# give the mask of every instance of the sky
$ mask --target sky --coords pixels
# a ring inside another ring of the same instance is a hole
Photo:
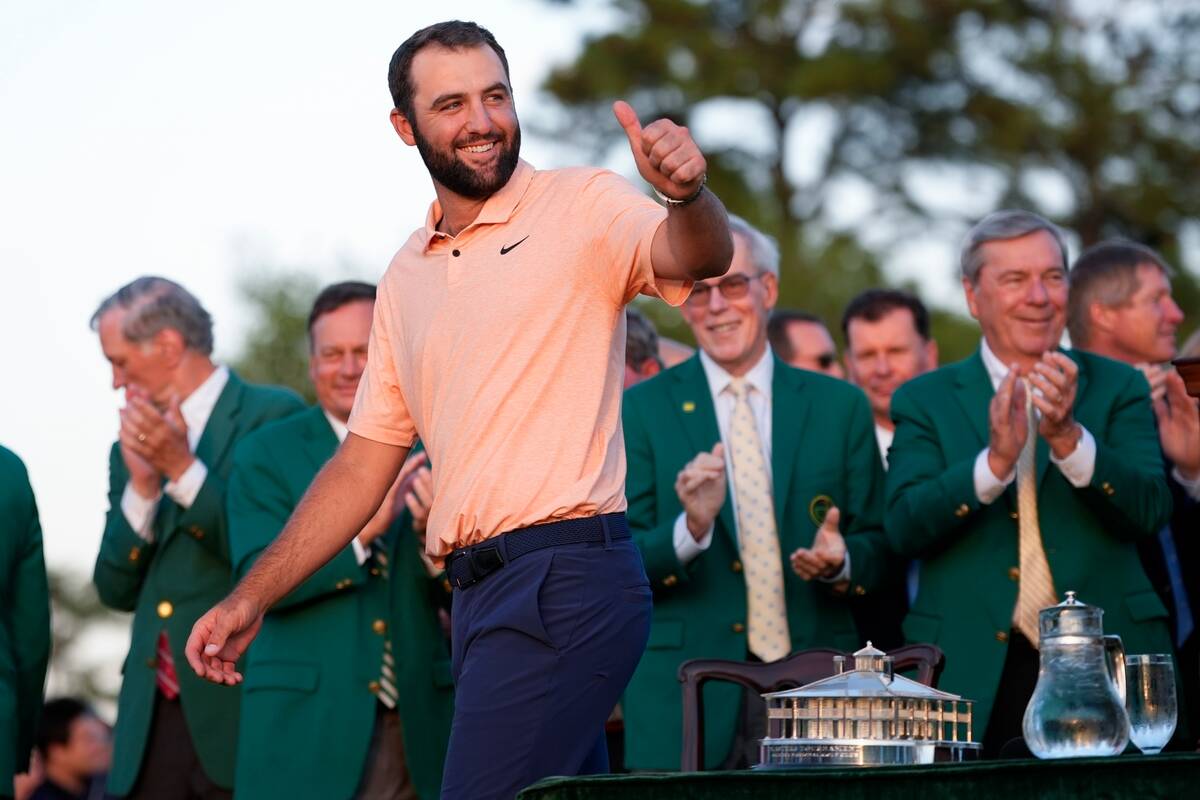
[[[6,378],[0,396],[0,442],[25,459],[39,504],[48,565],[88,577],[98,549],[107,503],[107,453],[117,429],[119,397],[88,321],[100,299],[143,273],[169,276],[187,286],[213,314],[218,358],[237,353],[247,317],[236,287],[248,270],[274,264],[307,271],[329,281],[353,277],[376,281],[405,237],[422,223],[433,190],[416,151],[403,145],[390,127],[386,69],[393,51],[410,33],[451,13],[438,6],[396,2],[214,2],[187,4],[118,0],[102,3],[55,0],[10,0],[0,5],[0,344]],[[569,10],[533,0],[454,3],[452,14],[488,26],[509,52],[517,107],[537,101],[537,85],[550,66],[577,53],[584,33],[608,21],[597,2]],[[571,163],[561,149],[527,134],[522,156],[542,167]]]

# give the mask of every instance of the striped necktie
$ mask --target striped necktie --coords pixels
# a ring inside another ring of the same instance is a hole
[[[1050,569],[1043,546],[1038,516],[1036,482],[1036,443],[1038,438],[1037,419],[1032,402],[1032,393],[1027,385],[1026,393],[1027,437],[1018,459],[1017,472],[1019,539],[1019,572],[1018,595],[1013,617],[1013,625],[1035,648],[1039,646],[1038,620],[1041,609],[1055,605],[1057,600]]]
[[[167,700],[175,700],[179,695],[179,685],[172,654],[169,645],[167,633],[164,628],[160,633],[157,641],[156,652],[156,670],[155,675],[157,688]]]
[[[729,444],[737,505],[738,536],[747,589],[748,629],[748,649],[765,662],[775,661],[788,655],[791,649],[784,589],[783,564],[773,505],[772,487],[757,426],[748,398],[751,387],[741,378],[733,378],[729,387],[736,399],[730,423]]]
[[[379,682],[380,689],[376,696],[388,709],[395,709],[398,701],[398,692],[396,687],[395,666],[390,634],[391,630],[389,625],[383,645],[383,652]],[[380,571],[380,576],[384,581],[388,581],[390,577],[389,562],[386,552],[386,548],[380,540],[376,539],[373,543],[373,556]]]

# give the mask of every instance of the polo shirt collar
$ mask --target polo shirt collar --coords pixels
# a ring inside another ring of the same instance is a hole
[[[498,191],[488,198],[477,217],[467,228],[481,224],[494,224],[507,222],[528,188],[535,172],[535,168],[523,159],[519,159],[516,167],[508,182]],[[433,242],[440,238],[450,238],[447,234],[437,231],[436,227],[442,216],[440,204],[435,198],[428,211],[425,226],[425,250],[429,248]]]

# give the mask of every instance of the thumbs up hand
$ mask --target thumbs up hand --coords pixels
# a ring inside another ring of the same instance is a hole
[[[706,161],[687,129],[666,119],[659,119],[643,128],[631,106],[623,100],[613,104],[613,112],[627,135],[639,173],[658,192],[674,200],[686,200],[694,196],[702,187],[707,167]]]

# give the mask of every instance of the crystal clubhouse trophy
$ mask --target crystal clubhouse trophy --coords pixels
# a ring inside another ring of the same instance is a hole
[[[972,741],[972,702],[892,673],[892,659],[868,643],[867,647],[853,654],[854,668],[847,671],[844,656],[834,656],[835,675],[796,689],[762,695],[767,702],[767,737],[760,741],[761,763],[754,769],[776,769],[823,765],[868,766],[895,764],[921,764],[973,760],[979,757],[980,745]]]

